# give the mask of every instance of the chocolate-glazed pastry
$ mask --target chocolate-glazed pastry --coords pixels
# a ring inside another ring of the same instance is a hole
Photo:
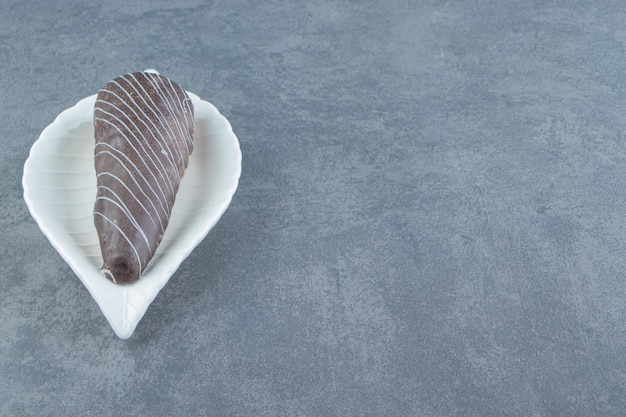
[[[118,77],[105,85],[98,93],[94,113],[95,141],[95,165],[97,177],[97,196],[94,208],[94,221],[99,237],[104,264],[102,270],[105,276],[115,283],[128,283],[138,280],[155,252],[167,227],[178,188],[193,149],[194,118],[192,101],[179,85],[155,73],[137,72]]]

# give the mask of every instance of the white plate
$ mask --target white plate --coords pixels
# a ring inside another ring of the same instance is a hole
[[[107,280],[100,272],[102,261],[97,234],[93,221],[93,209],[96,193],[96,178],[94,164],[94,147],[93,112],[96,96],[87,97],[63,112],[44,130],[33,146],[24,167],[23,184],[25,200],[33,217],[47,238],[80,279],[95,300],[117,335],[122,339],[129,338],[151,303],[183,261],[204,238],[229,205],[237,187],[241,171],[241,153],[238,140],[229,123],[213,105],[188,92],[193,103],[195,112],[195,146],[186,172],[179,189],[168,227],[161,243],[141,279],[129,285],[116,285]]]

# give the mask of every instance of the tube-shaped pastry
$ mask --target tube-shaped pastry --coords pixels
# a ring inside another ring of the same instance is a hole
[[[153,256],[167,227],[181,179],[188,164],[193,147],[194,121],[193,106],[189,97],[179,85],[155,73],[147,72],[135,72],[116,78],[105,85],[98,93],[94,112],[95,144],[95,165],[97,177],[97,195],[94,207],[94,221],[99,238],[104,263],[102,269],[103,274],[114,283],[128,283],[138,280]]]

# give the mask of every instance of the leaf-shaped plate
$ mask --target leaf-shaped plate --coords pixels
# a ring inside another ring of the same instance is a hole
[[[140,280],[128,285],[117,285],[110,282],[100,273],[102,262],[98,238],[93,221],[93,210],[96,194],[96,177],[94,163],[94,145],[93,112],[96,96],[87,97],[63,112],[45,129],[32,147],[24,168],[23,180],[24,198],[32,215],[47,238],[80,279],[95,300],[118,337],[125,339],[129,338],[151,303],[183,261],[204,238],[227,208],[237,187],[241,170],[241,153],[238,140],[229,123],[212,104],[189,92],[195,112],[194,150],[179,189],[168,227],[160,245]]]

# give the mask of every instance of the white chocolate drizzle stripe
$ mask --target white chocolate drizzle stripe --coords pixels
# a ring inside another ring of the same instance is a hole
[[[158,109],[155,103],[150,104],[145,100],[144,96],[134,85],[131,81],[124,77],[122,78],[132,90],[127,89],[115,80],[111,82],[117,86],[120,90],[124,92],[129,99],[132,100],[132,104],[139,110],[152,125],[163,141],[174,158],[178,159],[182,158],[182,154],[175,155],[176,147],[170,148],[168,140],[162,135],[164,130],[172,143],[176,143],[176,139],[172,134],[174,132],[167,128],[167,123],[163,123],[163,117],[158,115],[156,111]],[[142,108],[137,100],[133,96],[133,91],[137,98],[138,96],[152,115],[148,115]],[[155,124],[155,120],[161,125],[166,128],[161,128]],[[180,178],[181,175],[177,168],[177,173]],[[147,95],[147,93],[144,88],[143,92]]]
[[[158,126],[153,122],[151,117],[146,114],[141,107],[137,105],[136,101],[134,101],[132,97],[122,86],[115,82],[115,83],[125,94],[127,98],[131,100],[130,104],[124,99],[112,91],[102,88],[100,92],[112,95],[127,107],[141,122],[147,128],[150,133],[153,133],[153,137],[160,145],[164,154],[175,169],[177,175],[180,177],[179,169],[177,165],[172,158],[173,158],[173,153],[168,142],[164,137]],[[152,127],[148,126],[145,120],[149,121]],[[140,117],[136,110],[137,110],[141,113],[143,117]],[[96,100],[102,102],[108,103],[108,102],[100,100]]]
[[[106,143],[101,142],[96,145],[99,146],[105,146],[109,148],[119,154],[128,161],[129,165],[131,165],[143,180],[143,181],[154,195],[159,203],[166,216],[169,212],[167,205],[164,205],[162,201],[147,180],[139,170],[135,164],[125,155],[120,151],[116,149],[110,145]],[[96,158],[102,155],[107,155],[117,160],[117,161],[128,173],[131,178],[138,186],[144,195],[149,199],[149,197],[143,192],[143,188],[139,185],[134,175],[130,171],[127,165],[122,162],[120,158],[119,158],[110,151],[100,151],[95,154]]]
[[[191,152],[188,141],[191,137],[189,130],[185,131],[181,126],[178,118],[172,105],[172,102],[177,101],[182,106],[175,90],[176,99],[172,96],[172,92],[168,89],[162,84],[155,74],[142,73],[147,80],[155,87],[163,101],[167,106],[167,108],[182,138],[186,148],[187,158],[188,158]],[[165,95],[169,95],[169,100]]]
[[[169,123],[167,123],[167,119],[159,107],[154,101],[152,97],[145,89],[141,83],[135,78],[133,74],[128,74],[135,82],[134,84],[126,78],[124,78],[127,82],[133,89],[141,99],[152,111],[156,118],[163,127],[168,134],[168,136],[172,139],[173,143],[177,142],[175,133]],[[182,153],[179,152],[178,157],[183,158]],[[146,97],[150,101],[151,105],[146,101]],[[137,85],[141,89],[141,93],[137,88]]]
[[[122,201],[120,201],[118,196],[114,193],[113,193],[118,199],[119,203],[109,197],[103,196],[96,197],[96,201],[103,201],[108,202],[116,206],[119,210],[123,212],[129,221],[137,230],[141,235],[150,251],[150,244],[146,235],[143,229],[137,222],[135,218]],[[103,214],[100,210],[96,212]]]
[[[157,173],[165,180],[167,176],[163,165],[161,164],[162,169],[159,168],[147,151],[141,140],[134,134],[130,128],[115,115],[100,108],[96,108],[95,111],[105,114],[118,122],[125,128],[125,132],[109,120],[96,116],[94,120],[99,120],[108,124],[117,130],[118,132],[135,152],[136,155],[140,158],[147,170],[152,176],[162,192],[165,198],[167,198],[160,186],[160,182],[146,161],[144,155],[149,159]],[[167,178],[167,185],[169,185],[169,191],[174,197],[175,195],[174,188],[169,178]],[[131,136],[137,144],[141,147],[144,152],[140,152],[133,144],[130,139]],[[139,132],[144,140],[145,143],[145,137]],[[96,143],[96,146],[102,142],[100,141]],[[124,133],[129,133],[129,135]]]
[[[97,142],[96,145],[96,150],[98,146],[105,146],[111,149],[122,156],[128,163],[134,167],[146,184],[154,194],[157,199],[160,203],[166,214],[169,215],[169,208],[167,204],[167,198],[164,192],[161,187],[159,182],[154,174],[148,169],[147,170],[152,176],[156,185],[159,190],[161,194],[162,198],[161,198],[151,185],[147,178],[143,174],[139,169],[139,167],[122,151],[105,142]],[[141,161],[144,162],[144,166],[148,167],[143,160]],[[96,156],[99,154],[97,152]],[[129,173],[128,169],[126,169]]]
[[[103,172],[97,175],[98,178],[103,175],[107,175],[117,182],[123,187],[125,188],[128,193],[137,203],[144,211],[147,215],[155,228],[159,227],[154,220],[153,216],[150,212],[140,200],[121,179],[109,172]],[[98,188],[101,188],[115,194],[112,189],[103,185],[98,186]],[[159,225],[162,231],[164,229],[162,224]],[[158,218],[159,222],[160,224],[160,218]]]
[[[118,225],[117,225],[105,215],[99,212],[94,212],[94,215],[98,215],[104,219],[117,229],[121,235],[128,243],[133,250],[137,259],[139,268],[139,276],[141,276],[142,270],[142,261],[140,257],[136,248],[128,237]]]

